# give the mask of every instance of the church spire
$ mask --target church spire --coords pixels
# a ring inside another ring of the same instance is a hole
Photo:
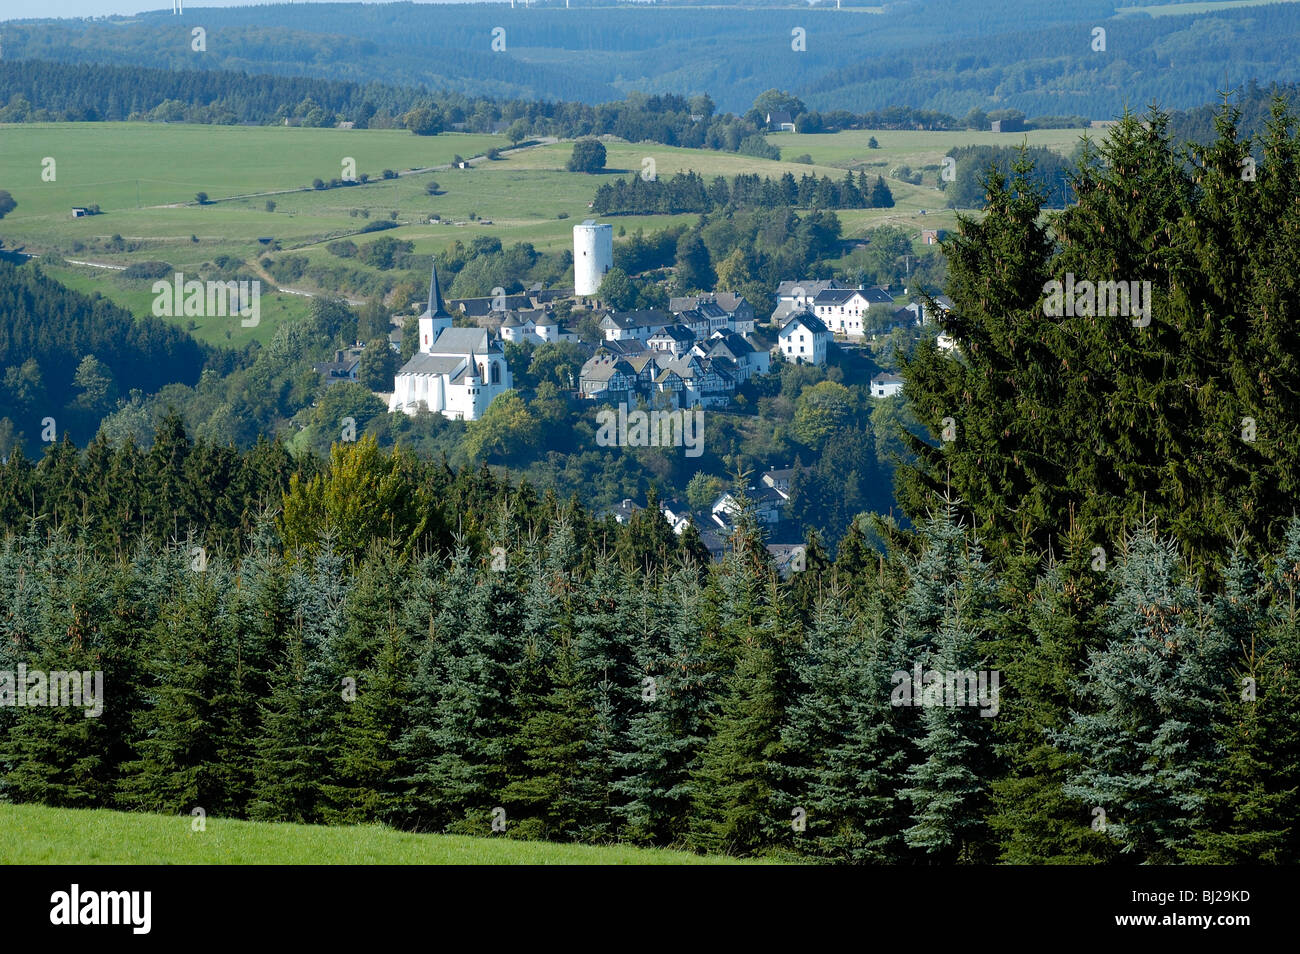
[[[432,266],[428,302],[425,313],[427,317],[446,319],[450,326],[451,316],[445,309],[440,291],[439,283],[435,261]]]

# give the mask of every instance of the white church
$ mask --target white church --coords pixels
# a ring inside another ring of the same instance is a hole
[[[512,387],[512,379],[500,341],[493,340],[483,328],[456,328],[443,303],[435,265],[432,272],[428,304],[418,320],[419,339],[416,354],[397,372],[389,412],[400,411],[413,415],[423,406],[450,419],[475,420],[481,417],[494,399]]]

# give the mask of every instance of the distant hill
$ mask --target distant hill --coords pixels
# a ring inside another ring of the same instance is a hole
[[[1166,108],[1190,108],[1213,99],[1216,91],[1257,77],[1266,82],[1300,82],[1300,62],[1292,55],[1300,32],[1300,4],[1284,2],[1185,14],[1168,4],[1167,15],[1116,13],[1114,0],[1062,0],[1048,5],[1031,0],[908,0],[885,5],[883,14],[845,8],[635,6],[512,8],[495,4],[299,4],[149,13],[119,19],[10,22],[5,25],[5,58],[143,65],[168,69],[218,69],[427,87],[502,98],[561,99],[593,103],[622,99],[627,92],[712,94],[720,109],[742,113],[766,88],[787,88],[813,109],[862,111],[906,105],[961,116],[973,109],[1017,108],[1028,115],[1086,115],[1100,119],[1156,101]],[[1094,50],[1093,29],[1106,29],[1105,50]],[[194,50],[193,29],[204,29],[203,51]]]

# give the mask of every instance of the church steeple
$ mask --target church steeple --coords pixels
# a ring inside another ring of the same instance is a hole
[[[432,351],[439,336],[445,330],[453,327],[452,315],[445,309],[441,296],[435,262],[432,267],[428,303],[425,310],[418,319],[418,326],[420,338],[418,350],[425,353]]]
[[[445,319],[449,327],[452,316],[445,309],[440,291],[439,283],[435,261],[432,266],[428,303],[423,317],[431,317],[437,319]]]

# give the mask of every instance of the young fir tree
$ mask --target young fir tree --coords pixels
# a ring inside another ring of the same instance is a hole
[[[239,809],[226,786],[226,772],[217,743],[226,736],[226,721],[233,711],[231,693],[239,688],[238,674],[229,669],[232,622],[228,601],[231,582],[226,564],[213,560],[191,574],[170,597],[146,649],[146,667],[151,683],[145,706],[138,713],[137,759],[124,766],[120,797],[124,804],[146,811],[186,815],[196,808],[213,815],[231,815]]]
[[[1214,731],[1224,693],[1232,688],[1232,645],[1211,617],[1173,542],[1156,536],[1148,527],[1130,541],[1116,569],[1115,593],[1106,610],[1106,648],[1093,651],[1085,674],[1088,709],[1073,713],[1070,724],[1054,736],[1061,745],[1082,758],[1069,775],[1064,791],[1095,815],[1126,854],[1149,863],[1170,863],[1191,846],[1194,829],[1202,817],[1220,754]]]
[[[311,712],[316,702],[316,692],[309,679],[303,626],[299,622],[291,629],[281,661],[272,677],[270,693],[263,705],[249,812],[254,820],[314,823],[322,820],[324,782],[321,778],[321,768],[326,758],[319,732],[314,729]]]
[[[106,565],[60,533],[53,533],[20,569],[31,577],[20,581],[16,595],[23,601],[12,608],[22,640],[13,658],[26,665],[27,679],[25,686],[14,671],[14,684],[2,690],[5,706],[16,706],[18,694],[23,693],[26,706],[14,709],[0,762],[5,768],[3,791],[12,800],[71,807],[96,807],[110,803],[116,768],[108,759],[116,747],[110,732],[111,723],[87,714],[91,701],[86,695],[97,681],[92,673],[106,670],[103,692],[112,692],[107,678],[113,667],[103,662],[121,649],[110,644],[101,626],[111,610],[106,597],[112,587]],[[82,673],[82,705],[77,707],[72,683],[55,683],[55,672]],[[91,674],[92,686],[84,686],[86,672]],[[112,699],[98,699],[107,709]]]
[[[410,682],[411,698],[407,723],[395,747],[408,768],[408,774],[400,780],[403,793],[403,823],[418,830],[440,829],[448,820],[439,792],[433,787],[432,760],[438,755],[437,712],[445,682],[445,659],[451,642],[445,635],[453,619],[463,619],[472,584],[468,551],[459,549],[451,567],[444,572],[444,560],[431,554],[415,562],[410,571],[409,589],[399,616],[399,628],[410,635],[414,660]]]
[[[1300,812],[1300,672],[1300,610],[1296,598],[1300,593],[1300,521],[1293,518],[1286,530],[1283,552],[1271,580],[1261,580],[1258,568],[1237,550],[1224,573],[1224,591],[1215,598],[1215,621],[1230,640],[1238,660],[1232,686],[1224,698],[1216,729],[1222,749],[1193,846],[1184,852],[1183,861],[1196,864],[1293,864],[1300,856],[1300,827],[1294,822]],[[1271,612],[1265,605],[1268,584],[1276,600]]]
[[[533,569],[529,576],[522,612],[523,646],[512,676],[514,717],[506,755],[505,785],[499,797],[510,821],[507,831],[512,837],[559,840],[573,836],[579,826],[578,811],[572,791],[590,724],[588,701],[574,659],[574,607],[582,586],[576,575],[577,554],[572,526],[562,516],[554,527],[543,557],[534,550],[528,556]]]
[[[637,614],[651,623],[643,627],[636,648],[636,662],[641,675],[640,702],[629,721],[624,747],[617,760],[620,777],[616,784],[623,837],[638,843],[672,844],[684,836],[692,793],[690,776],[705,738],[709,703],[716,672],[701,642],[700,615],[703,594],[696,572],[685,566],[663,581],[643,580]]]
[[[889,863],[901,859],[902,833],[908,822],[905,801],[898,796],[899,780],[906,767],[907,745],[895,725],[896,715],[889,703],[891,665],[886,657],[881,636],[846,617],[837,591],[830,591],[820,603],[793,666],[797,689],[781,727],[782,755],[776,767],[776,814],[789,820],[802,808],[803,832],[790,825],[785,840],[810,855],[832,861]]]
[[[1063,791],[1068,776],[1079,764],[1079,755],[1065,751],[1053,741],[1051,733],[1065,728],[1071,711],[1080,711],[1085,704],[1079,675],[1087,664],[1088,652],[1103,645],[1101,616],[1109,591],[1109,565],[1104,548],[1099,553],[1076,526],[1066,536],[1063,559],[1052,563],[1027,595],[1001,590],[1000,604],[1013,608],[1023,604],[1025,613],[1009,612],[1002,617],[1024,627],[1005,632],[998,646],[998,662],[1006,685],[996,726],[998,756],[1006,770],[994,783],[989,821],[1000,842],[1000,861],[1015,864],[1089,864],[1111,860],[1116,853],[1114,842],[1091,827],[1093,816]]]
[[[326,822],[352,824],[375,821],[390,823],[402,818],[401,780],[409,773],[397,744],[405,728],[410,698],[409,681],[411,654],[408,640],[391,617],[380,631],[384,639],[373,662],[358,674],[355,687],[345,685],[341,694],[346,704],[337,726],[337,742],[332,755],[334,782],[323,792],[331,808],[324,813]]]
[[[485,834],[490,832],[496,797],[504,786],[509,730],[512,720],[510,674],[518,644],[518,608],[512,588],[498,580],[505,572],[474,570],[467,565],[469,555],[462,551],[456,558],[458,566],[446,580],[446,586],[466,588],[448,607],[455,607],[458,617],[439,614],[439,636],[447,641],[441,660],[441,680],[428,731],[433,750],[428,762],[416,768],[427,780],[427,796],[446,814],[455,832]]]
[[[999,689],[994,689],[982,639],[990,624],[995,583],[977,540],[965,533],[957,520],[955,503],[949,501],[921,527],[922,551],[911,567],[912,582],[904,602],[893,650],[897,667],[890,704],[911,706],[910,728],[916,745],[916,759],[907,771],[908,784],[900,794],[911,802],[913,823],[904,833],[906,844],[934,860],[976,862],[986,860],[989,850],[985,815],[992,772],[992,731],[990,721],[1000,709]],[[978,677],[985,675],[985,696],[978,696]]]
[[[757,634],[739,647],[733,672],[725,679],[716,713],[710,721],[711,735],[704,746],[691,778],[692,810],[686,844],[694,850],[707,853],[753,854],[766,846],[771,825],[772,797],[771,773],[768,766],[779,745],[780,710],[776,651]]]

